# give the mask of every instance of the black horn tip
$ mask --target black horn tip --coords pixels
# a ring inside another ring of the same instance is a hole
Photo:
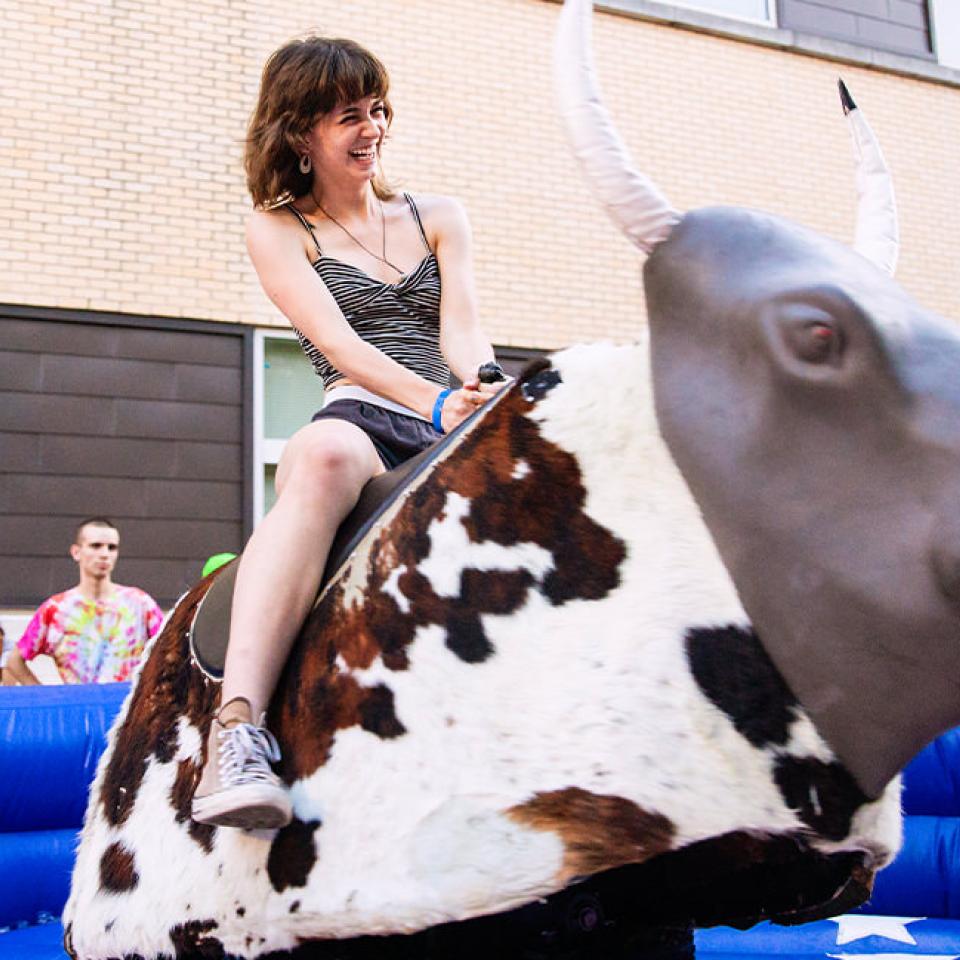
[[[858,108],[843,80],[838,78],[838,85],[841,102],[844,114],[846,115]]]

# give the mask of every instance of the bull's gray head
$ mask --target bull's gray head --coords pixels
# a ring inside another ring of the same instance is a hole
[[[777,217],[743,209],[713,208],[680,215],[630,162],[603,109],[592,76],[589,49],[590,0],[567,0],[558,37],[557,80],[568,133],[589,182],[618,225],[649,257],[644,269],[657,414],[662,433],[696,500],[751,619],[776,665],[863,790],[872,797],[932,738],[960,721],[960,342],[956,328],[918,306],[891,278],[897,250],[895,210],[882,157],[863,118],[848,100],[860,160],[858,229],[854,250]]]

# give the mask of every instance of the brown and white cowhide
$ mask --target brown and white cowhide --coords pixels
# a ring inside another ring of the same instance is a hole
[[[65,920],[75,955],[88,960],[189,955],[255,957],[309,940],[409,931],[508,909],[559,890],[586,876],[716,838],[802,837],[812,851],[859,853],[866,877],[899,848],[899,784],[869,803],[830,751],[773,667],[753,633],[702,519],[658,432],[650,392],[647,346],[574,347],[527,371],[393,507],[323,593],[301,632],[268,715],[284,752],[281,773],[291,789],[296,819],[273,836],[192,824],[189,809],[219,688],[189,661],[186,632],[206,581],[183,598],[153,647],[114,729],[91,794]]]

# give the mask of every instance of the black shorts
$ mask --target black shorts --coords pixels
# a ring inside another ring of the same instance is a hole
[[[335,419],[352,423],[359,427],[369,436],[386,468],[391,469],[403,463],[433,444],[443,436],[432,425],[421,419],[389,410],[368,402],[354,399],[344,399],[331,402],[311,418],[313,422],[325,419]]]

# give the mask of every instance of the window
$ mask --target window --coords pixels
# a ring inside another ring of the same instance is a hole
[[[255,526],[272,506],[276,498],[275,481],[276,469],[287,441],[296,431],[309,422],[311,417],[324,404],[322,383],[305,357],[295,336],[291,331],[261,329],[256,331],[254,343],[254,372],[253,517]],[[496,354],[508,374],[517,375],[531,359],[542,354],[541,350],[531,348],[495,347]]]
[[[775,0],[658,0],[680,7],[771,25],[775,25]]]
[[[276,468],[288,439],[301,427],[308,423],[312,415],[323,405],[323,385],[303,354],[294,334],[288,331],[258,330],[255,342],[254,365],[254,523],[259,522],[275,501],[275,480]]]

